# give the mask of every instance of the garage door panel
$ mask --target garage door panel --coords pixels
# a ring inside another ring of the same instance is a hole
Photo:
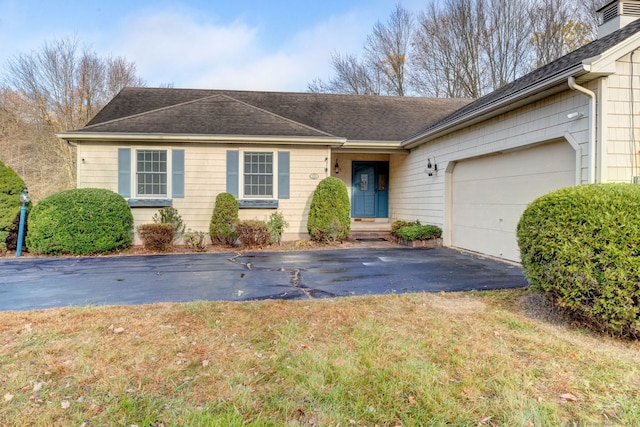
[[[460,208],[459,214],[454,217],[454,225],[459,225],[469,227],[476,225],[480,228],[510,229],[509,227],[517,225],[520,216],[527,206],[526,204],[513,204],[509,205],[505,204],[495,205],[461,204],[457,206]]]
[[[575,151],[566,141],[539,146],[519,151],[496,155],[460,162],[454,168],[452,180],[452,222],[451,227],[452,245],[459,247],[513,260],[519,260],[519,254],[516,238],[516,227],[522,213],[528,204],[536,198],[553,190],[575,184]]]
[[[456,192],[456,198],[461,201],[466,200],[476,200],[479,193],[483,194],[479,204],[501,204],[505,202],[528,205],[531,201],[531,196],[530,189],[537,188],[539,195],[545,194],[548,190],[557,188],[557,183],[569,180],[573,180],[575,175],[574,171],[560,171],[562,172],[549,173],[542,176],[538,175],[523,175],[512,177],[503,177],[502,179],[480,180],[474,182],[458,183],[459,192]]]
[[[507,204],[495,205],[462,204],[458,206],[460,213],[454,217],[453,227],[475,227],[481,229],[510,232],[515,231],[521,214],[527,205],[523,204],[513,205],[505,205]]]
[[[575,152],[567,142],[548,144],[527,149],[483,157],[459,163],[464,165],[463,170],[456,170],[456,175],[460,174],[457,179],[471,181],[481,176],[485,179],[500,179],[511,176],[518,176],[524,174],[535,174],[536,170],[523,169],[523,163],[530,165],[536,165],[540,171],[575,170]],[[495,167],[496,157],[501,158],[499,168]]]
[[[510,259],[504,255],[504,246],[501,242],[505,241],[511,237],[513,234],[505,231],[500,231],[481,229],[474,227],[462,227],[459,229],[460,235],[460,239],[457,241],[455,246],[469,250],[503,258]]]

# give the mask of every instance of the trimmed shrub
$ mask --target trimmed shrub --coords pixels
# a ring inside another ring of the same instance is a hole
[[[583,324],[596,330],[620,337],[636,338],[640,336],[640,186],[632,184],[593,184],[562,189],[536,199],[524,212],[517,226],[517,234],[523,270],[530,284],[542,293],[552,303],[566,311]]]
[[[266,222],[258,220],[253,219],[249,220],[244,220],[240,221],[235,225],[239,241],[246,247],[262,247],[268,245],[271,239],[271,231]]]
[[[271,236],[269,243],[273,244],[277,243],[280,246],[283,233],[285,228],[289,226],[288,222],[285,220],[283,215],[280,212],[276,211],[270,215],[267,225],[269,228]]]
[[[217,195],[210,225],[210,234],[213,244],[229,245],[233,245],[237,239],[237,234],[235,230],[235,226],[239,219],[238,214],[238,203],[235,197],[229,193],[221,193]]]
[[[144,224],[137,227],[136,230],[142,241],[145,248],[154,251],[165,252],[172,248],[172,243],[174,239],[175,231],[174,225],[169,223],[155,223],[151,224]]]
[[[342,181],[335,177],[327,177],[320,182],[314,192],[310,207],[308,218],[307,228],[310,235],[313,240],[324,242],[342,241],[347,238],[350,233],[350,204],[346,187]]]
[[[152,219],[155,224],[172,224],[174,228],[174,234],[172,237],[172,242],[174,242],[179,236],[183,234],[186,227],[183,221],[176,208],[172,207],[163,207],[155,214]]]
[[[19,197],[25,187],[25,183],[13,169],[0,162],[0,252],[16,249],[19,219],[20,214],[21,204]],[[31,209],[31,202],[28,203],[27,209]],[[25,237],[26,235],[26,222],[25,224]]]
[[[442,236],[442,230],[439,226],[428,224],[423,226],[417,219],[415,222],[399,221],[395,221],[392,225],[391,234],[402,240],[408,241],[434,239]]]
[[[184,242],[186,247],[196,252],[205,252],[207,244],[206,237],[207,239],[207,233],[202,231],[193,231],[189,228],[183,235]]]
[[[392,235],[396,235],[396,232],[400,229],[406,226],[414,225],[417,221],[414,222],[410,221],[401,220],[397,220],[392,223],[390,232]]]
[[[27,245],[30,251],[39,254],[69,254],[80,255],[106,253],[129,247],[133,236],[133,217],[131,211],[124,198],[116,193],[106,189],[84,188],[68,190],[54,194],[42,200],[32,209],[29,219],[30,223]]]

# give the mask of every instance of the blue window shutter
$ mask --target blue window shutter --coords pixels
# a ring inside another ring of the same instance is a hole
[[[126,198],[131,197],[131,148],[118,148],[118,193],[122,196]]]
[[[278,199],[286,199],[290,198],[290,153],[287,151],[278,151]]]
[[[227,179],[226,186],[226,191],[232,195],[237,198],[239,194],[239,150],[227,150],[226,179]]]
[[[185,177],[184,154],[184,149],[177,150],[175,148],[172,152],[172,198],[185,198]]]

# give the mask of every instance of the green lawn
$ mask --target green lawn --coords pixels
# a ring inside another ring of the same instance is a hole
[[[526,290],[449,294],[420,294],[343,298],[326,300],[161,304],[131,307],[95,307],[0,313],[0,383],[1,389],[0,426],[28,426],[70,425],[77,426],[191,426],[244,425],[267,426],[543,426],[640,425],[640,344],[617,341],[575,328],[549,316],[544,306]]]

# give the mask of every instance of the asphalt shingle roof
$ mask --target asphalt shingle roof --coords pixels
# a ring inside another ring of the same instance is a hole
[[[445,99],[410,97],[394,97],[305,93],[159,88],[137,88],[129,87],[124,89],[84,127],[76,132],[106,132],[226,135],[275,136],[334,136],[356,141],[401,141],[417,132],[427,124],[437,121],[471,101],[467,99]]]

